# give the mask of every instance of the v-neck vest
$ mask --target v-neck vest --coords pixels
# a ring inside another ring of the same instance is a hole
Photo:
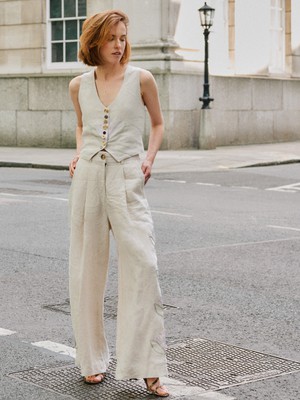
[[[144,150],[142,137],[144,128],[145,112],[145,108],[141,98],[140,87],[140,70],[142,69],[128,65],[126,69],[123,82],[119,91],[116,97],[110,105],[106,106],[102,104],[97,92],[94,75],[94,69],[82,75],[79,92],[79,103],[81,108],[83,125],[82,142],[80,157],[86,160],[90,160],[95,154],[104,149],[112,155],[119,162],[125,159],[143,152]]]

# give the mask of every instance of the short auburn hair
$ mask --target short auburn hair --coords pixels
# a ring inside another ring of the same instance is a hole
[[[82,28],[82,33],[80,37],[80,48],[78,56],[80,60],[87,65],[92,66],[97,66],[103,64],[103,61],[100,54],[100,49],[106,42],[108,40],[111,28],[116,24],[120,22],[124,23],[127,29],[129,22],[128,16],[120,10],[109,10],[95,14],[84,21]],[[122,57],[120,63],[125,64],[128,62],[131,51],[131,47],[126,37],[126,44],[123,56]]]

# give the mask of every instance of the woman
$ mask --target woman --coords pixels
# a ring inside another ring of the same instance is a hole
[[[150,72],[128,65],[130,46],[127,39],[128,18],[122,11],[110,10],[93,16],[85,21],[80,41],[81,47],[79,57],[85,64],[95,67],[91,71],[75,78],[70,83],[70,93],[77,116],[76,140],[77,144],[77,154],[70,164],[70,174],[73,178],[70,194],[70,215],[71,225],[70,248],[70,296],[72,321],[76,345],[76,364],[80,367],[85,383],[94,384],[103,382],[109,362],[109,352],[104,332],[103,315],[104,292],[107,274],[109,251],[109,230],[113,233],[117,246],[119,266],[119,285],[116,352],[117,358],[116,379],[144,378],[148,391],[160,397],[166,397],[170,394],[160,382],[159,377],[167,375],[164,336],[163,312],[160,289],[157,278],[157,262],[154,244],[153,224],[147,201],[144,195],[144,184],[150,179],[152,166],[163,137],[163,121],[156,84]],[[144,127],[144,113],[145,105],[150,116],[151,126],[148,149],[144,161],[140,163],[139,154],[143,152],[142,134]]]

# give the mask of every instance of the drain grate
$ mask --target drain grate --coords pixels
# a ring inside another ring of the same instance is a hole
[[[135,381],[116,381],[114,378],[114,373],[116,361],[112,360],[109,371],[106,376],[105,381],[99,385],[86,385],[83,381],[78,368],[73,365],[65,365],[53,368],[33,369],[11,374],[9,375],[13,377],[39,386],[53,391],[62,395],[66,395],[71,396],[75,399],[91,400],[108,399],[114,400],[127,399],[146,399],[148,395],[146,390]]]
[[[300,371],[300,362],[296,362],[222,343],[203,339],[188,339],[183,342],[175,344],[169,346],[167,353],[168,365],[170,376],[192,386],[199,386],[207,390],[217,390],[228,387],[277,376]]]
[[[170,377],[184,383],[188,386],[194,386],[207,390],[216,390],[291,373],[300,372],[300,362],[291,361],[214,341],[199,339],[188,339],[181,342],[171,344],[167,351],[168,364]],[[93,386],[84,384],[80,375],[79,369],[73,365],[67,364],[49,368],[33,369],[9,374],[9,376],[31,383],[63,395],[67,395],[79,400],[92,400],[102,398],[109,400],[120,399],[125,400],[133,399],[140,400],[154,398],[148,394],[140,381],[115,381],[114,373],[117,360],[113,359],[105,380],[102,384]],[[174,393],[173,398],[181,398]]]

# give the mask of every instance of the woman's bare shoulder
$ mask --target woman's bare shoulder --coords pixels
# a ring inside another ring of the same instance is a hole
[[[140,83],[142,88],[144,88],[154,86],[156,85],[155,79],[151,72],[147,70],[143,69],[140,69]]]
[[[82,75],[79,75],[72,79],[69,84],[69,89],[71,93],[78,93],[80,86],[80,84],[82,79]]]
[[[140,68],[140,76],[141,82],[145,82],[149,81],[154,80],[154,78],[151,72],[148,70]]]

